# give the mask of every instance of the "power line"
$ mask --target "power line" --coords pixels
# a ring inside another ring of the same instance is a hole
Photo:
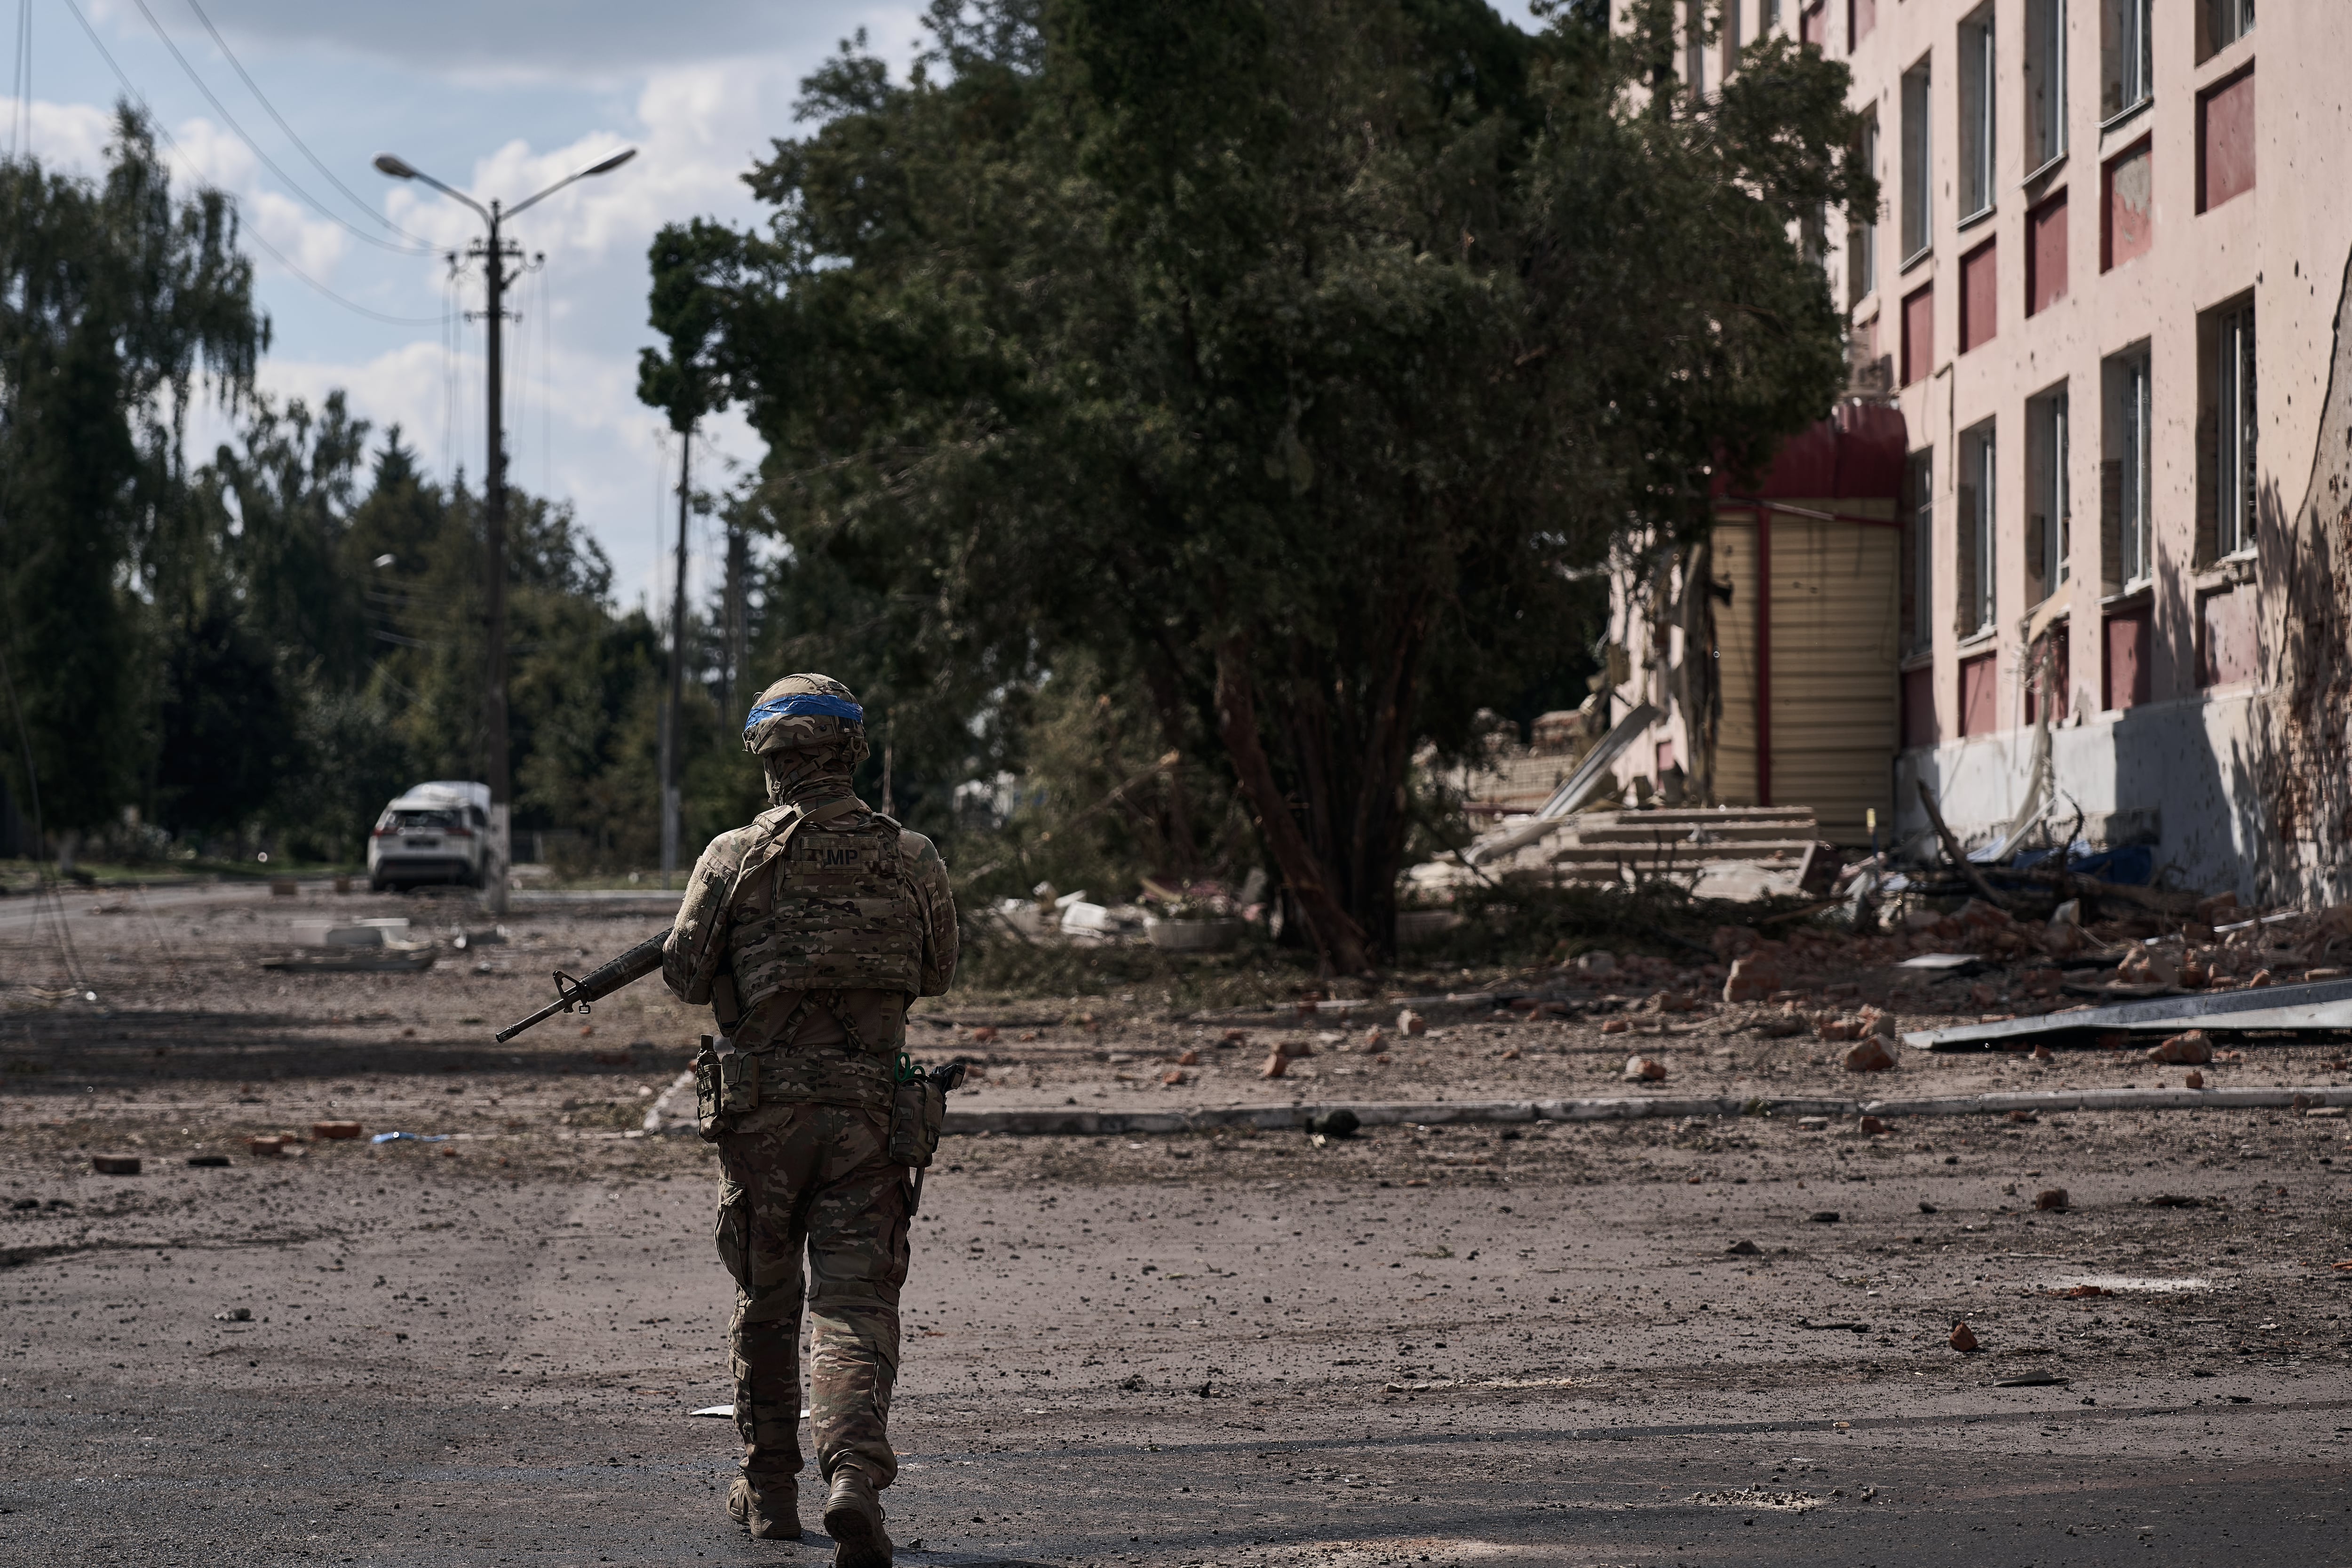
[[[293,179],[259,146],[197,72],[144,0],[132,1],[184,72],[235,133],[272,174],[318,213],[365,242],[399,254],[429,254],[435,247],[428,243],[398,244],[368,232],[327,207]]]
[[[275,107],[240,61],[197,0],[186,1],[215,44],[255,98],[304,157],[339,191],[379,224],[430,250],[432,243],[401,227],[353,192],[313,153]]]
[[[10,131],[10,157],[30,154],[33,70],[32,62],[32,0],[19,0],[19,13],[16,25],[15,74],[12,79],[12,103]]]
[[[439,323],[446,318],[394,316],[375,310],[347,299],[303,271],[264,237],[257,227],[244,231],[257,246],[278,261],[284,269],[323,297],[354,312],[386,324],[410,326]],[[137,103],[147,122],[173,150],[187,159],[193,168],[195,163],[155,113],[152,106],[105,46],[76,0],[63,1],[126,93]]]

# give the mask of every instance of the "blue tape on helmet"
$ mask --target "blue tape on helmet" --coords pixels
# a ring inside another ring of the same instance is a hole
[[[860,705],[844,699],[821,693],[803,693],[782,696],[755,706],[747,717],[744,728],[746,732],[763,721],[785,716],[830,716],[862,724],[863,710]]]

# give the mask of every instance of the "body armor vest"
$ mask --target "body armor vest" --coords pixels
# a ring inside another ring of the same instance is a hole
[[[833,992],[866,989],[902,993],[910,999],[919,993],[922,931],[919,913],[904,868],[899,825],[877,812],[841,826],[833,826],[827,806],[810,813],[780,814],[770,839],[747,861],[730,903],[728,945],[740,1008],[747,1016],[764,1000],[782,991]],[[835,805],[863,810],[855,800]]]

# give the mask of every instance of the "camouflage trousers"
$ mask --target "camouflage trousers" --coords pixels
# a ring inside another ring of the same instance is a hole
[[[819,1471],[829,1482],[838,1463],[851,1460],[880,1488],[894,1480],[898,1464],[885,1430],[898,1360],[900,1294],[909,1262],[907,1172],[887,1159],[887,1111],[788,1100],[748,1111],[718,1142],[724,1177],[714,1234],[718,1251],[739,1288],[730,1328],[737,1423],[744,1446],[745,1473],[792,1474],[801,1471],[799,1331],[804,1304],[811,1322],[809,1411]]]

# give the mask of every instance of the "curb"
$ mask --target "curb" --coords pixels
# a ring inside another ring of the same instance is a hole
[[[2352,1106],[2352,1087],[2314,1086],[2210,1089],[2090,1089],[1903,1100],[1621,1097],[1601,1099],[1412,1103],[1342,1102],[1135,1112],[1074,1110],[949,1110],[942,1129],[945,1133],[1058,1136],[1176,1133],[1246,1127],[1267,1131],[1294,1130],[1337,1110],[1349,1110],[1361,1125],[1561,1122],[1685,1118],[2004,1115],[2012,1110],[2054,1111],[2210,1109],[2302,1109],[2313,1106]]]

